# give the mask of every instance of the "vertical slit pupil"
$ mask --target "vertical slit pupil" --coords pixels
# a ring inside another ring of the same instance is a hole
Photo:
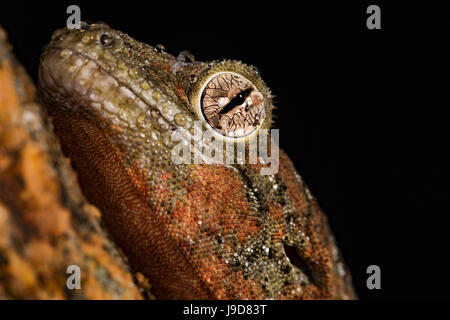
[[[235,107],[244,103],[246,99],[254,89],[250,88],[243,91],[242,91],[233,98],[219,113],[220,114],[224,114],[230,111]]]

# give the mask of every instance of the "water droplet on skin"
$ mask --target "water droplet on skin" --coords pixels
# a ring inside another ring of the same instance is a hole
[[[62,58],[66,58],[71,54],[70,50],[66,49],[65,49],[61,51],[60,55]]]
[[[178,55],[176,59],[177,61],[186,62],[193,62],[195,61],[195,57],[191,52],[187,50],[182,50]]]
[[[172,146],[172,143],[170,135],[165,135],[162,137],[162,141],[163,145],[169,148]]]
[[[152,109],[151,114],[153,118],[158,118],[160,116],[159,111],[153,110]]]
[[[117,66],[117,68],[121,70],[125,70],[126,68],[126,66],[122,61],[118,61]]]
[[[145,114],[142,114],[138,116],[136,120],[136,124],[138,128],[143,129],[145,124]]]
[[[180,113],[179,113],[175,115],[174,119],[175,123],[179,126],[184,126],[186,123],[186,116],[184,114]]]
[[[140,85],[143,90],[147,90],[150,89],[150,84],[146,81],[142,81],[140,84]]]
[[[189,77],[189,81],[190,83],[194,83],[197,82],[197,76],[194,74],[190,74]]]
[[[161,110],[161,111],[163,114],[164,115],[168,115],[168,114],[170,111],[170,107],[166,105],[164,105]]]
[[[135,78],[136,78],[138,74],[136,70],[134,69],[129,69],[128,73],[130,77],[134,79]]]
[[[169,125],[164,121],[164,122],[162,121],[160,122],[159,123],[159,124],[161,131],[165,132],[166,131],[169,129]]]
[[[91,42],[93,38],[92,39],[92,35],[88,34],[86,34],[82,37],[81,42],[86,45],[90,43]]]
[[[159,44],[155,46],[155,51],[159,53],[161,53],[165,52],[165,48],[164,45],[160,44]]]
[[[152,93],[152,97],[155,101],[159,101],[161,98],[161,93],[157,92],[159,91],[155,91]]]

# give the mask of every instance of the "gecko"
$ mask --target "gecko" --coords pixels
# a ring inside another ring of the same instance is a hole
[[[78,175],[79,182],[87,198],[102,211],[102,220],[111,236],[124,253],[132,269],[148,277],[154,295],[159,299],[356,299],[350,273],[343,260],[326,217],[287,155],[281,149],[276,160],[277,171],[272,174],[261,174],[267,163],[249,163],[247,156],[242,163],[220,163],[204,159],[199,163],[175,162],[173,156],[175,148],[180,145],[202,148],[214,141],[236,147],[239,142],[249,143],[255,140],[258,133],[271,128],[274,105],[271,92],[255,67],[233,60],[197,61],[190,52],[184,51],[176,56],[167,53],[161,45],[150,46],[104,24],[83,22],[80,29],[57,29],[41,55],[38,78],[39,93],[64,151]],[[213,131],[213,139],[194,142],[197,128]]]

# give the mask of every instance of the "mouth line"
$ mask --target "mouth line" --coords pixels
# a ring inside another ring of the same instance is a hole
[[[113,79],[117,82],[118,86],[122,86],[132,92],[136,99],[139,99],[149,110],[147,111],[158,111],[160,116],[169,124],[176,127],[174,119],[173,121],[164,116],[163,112],[159,112],[158,108],[146,100],[143,96],[136,92],[133,88],[122,81],[106,69],[94,59],[81,52],[78,51],[71,48],[67,48],[58,46],[50,46],[46,49],[48,53],[52,51],[60,52],[64,50],[67,50],[71,52],[70,56],[77,55],[87,60],[85,63],[91,62],[94,63],[100,72],[102,72]],[[183,130],[179,130],[180,135],[178,136],[189,143],[192,139],[192,135],[185,129]],[[86,88],[88,93],[91,88],[95,82],[94,81]],[[198,149],[195,143],[193,143],[193,148],[197,149],[201,154],[201,149]],[[69,96],[73,91],[67,90]],[[86,108],[91,108],[88,102]],[[58,84],[58,81],[54,80],[55,84]],[[164,148],[171,149],[163,145]],[[80,70],[84,67],[80,66]],[[62,72],[57,70],[56,70],[56,72]]]
[[[81,57],[95,64],[99,70],[116,81],[119,87],[123,87],[129,90],[133,93],[135,97],[145,104],[149,111],[159,111],[157,107],[152,105],[150,102],[145,99],[142,95],[135,91],[135,89],[122,81],[112,73],[106,69],[94,59],[79,51],[70,48],[66,48],[57,46],[52,46],[47,49],[49,52],[50,50],[61,51],[67,50],[71,52],[71,55],[76,55]],[[171,120],[164,116],[161,112],[160,115],[168,123],[173,125],[174,121]],[[91,86],[93,85],[95,81],[86,89],[89,91]],[[80,70],[76,71],[78,72],[84,67],[80,65]]]

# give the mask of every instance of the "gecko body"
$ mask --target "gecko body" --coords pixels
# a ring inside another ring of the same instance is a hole
[[[195,124],[212,131],[216,140],[232,143],[242,141],[251,142],[261,130],[270,129],[273,107],[270,91],[255,68],[236,61],[197,62],[187,52],[174,57],[157,46],[153,48],[103,24],[84,24],[80,30],[57,30],[42,55],[39,73],[39,90],[64,150],[77,172],[84,194],[102,210],[102,219],[134,270],[148,276],[155,297],[166,299],[351,299],[355,297],[349,273],[341,257],[324,215],[286,155],[280,151],[276,174],[261,175],[262,164],[181,163],[175,164],[172,157],[174,148],[180,143],[189,144],[195,133]],[[172,135],[177,129],[183,132],[175,142]]]

